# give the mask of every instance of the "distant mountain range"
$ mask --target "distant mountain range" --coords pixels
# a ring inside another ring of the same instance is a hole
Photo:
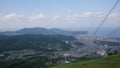
[[[34,28],[26,28],[16,31],[12,31],[0,32],[0,34],[5,35],[15,35],[28,34],[49,34],[54,35],[55,34],[68,35],[75,35],[84,34],[88,34],[88,31],[67,31],[55,28],[51,29],[41,28],[42,27],[38,27]]]

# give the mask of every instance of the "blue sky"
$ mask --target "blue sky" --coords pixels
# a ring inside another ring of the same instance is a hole
[[[97,27],[106,14],[111,8],[116,1],[117,0],[0,0],[0,31],[9,30],[14,30],[24,28],[38,27],[53,28],[59,28],[73,30],[80,30],[84,29]],[[119,21],[120,13],[120,3],[118,3],[118,4],[112,13],[110,17],[106,22],[105,27],[115,27],[119,24],[120,20]],[[116,23],[113,25],[111,25],[111,23]]]
[[[1,9],[0,13],[8,13],[13,12],[20,13],[29,14],[34,13],[32,14],[42,12],[50,14],[59,13],[63,12],[63,13],[69,10],[72,10],[80,12],[91,11],[101,11],[105,12],[109,10],[112,6],[116,0],[91,0],[93,1],[89,0],[1,0],[0,3],[0,9]]]

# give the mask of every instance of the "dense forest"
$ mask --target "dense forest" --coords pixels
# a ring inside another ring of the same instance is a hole
[[[27,35],[18,35],[10,36],[0,35],[0,52],[12,50],[18,50],[27,49],[42,50],[47,50],[48,48],[52,50],[60,49],[65,50],[69,49],[70,47],[70,45],[65,43],[65,40],[72,40],[76,39],[70,36],[58,35],[41,35],[43,34],[36,35],[38,34],[34,35],[29,35],[31,34]]]

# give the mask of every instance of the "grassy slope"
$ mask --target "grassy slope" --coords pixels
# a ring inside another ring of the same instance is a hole
[[[120,68],[120,54],[115,54],[117,55],[107,56],[109,57],[99,59],[86,61],[82,61],[73,63],[61,65],[58,65],[50,68]]]

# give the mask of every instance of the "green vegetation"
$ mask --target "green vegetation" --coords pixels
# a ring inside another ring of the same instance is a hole
[[[98,59],[88,60],[70,63],[68,64],[63,64],[55,66],[54,65],[56,64],[51,64],[53,65],[48,64],[49,60],[47,57],[38,55],[35,56],[30,58],[19,60],[14,60],[4,61],[0,62],[0,68],[119,68],[120,66],[120,54],[114,54],[116,55],[111,55],[107,57]],[[61,59],[57,59],[55,60],[51,60],[52,62],[56,62],[56,60],[60,60]]]
[[[70,36],[58,35],[17,35],[13,36],[0,36],[0,52],[17,50],[25,50],[26,49],[39,50],[44,51],[42,50],[46,51],[50,49],[53,50],[59,49],[66,50],[70,48],[70,45],[66,44],[63,40],[74,40],[74,38]]]
[[[32,57],[28,59],[18,60],[12,60],[8,61],[0,62],[0,68],[45,68],[48,66],[45,64],[48,60],[47,57],[37,56],[33,57]]]
[[[105,58],[97,59],[85,61],[76,62],[67,64],[59,65],[51,67],[52,68],[120,68],[120,54],[116,54],[116,55],[109,56]]]

